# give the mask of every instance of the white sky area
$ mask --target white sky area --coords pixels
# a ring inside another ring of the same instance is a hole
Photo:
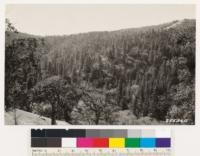
[[[108,31],[121,29],[128,28],[132,28],[144,26],[160,24],[173,21],[174,20],[180,20],[186,18],[191,19],[195,19],[195,5],[189,4],[181,5],[175,4],[169,5],[147,4],[145,5],[131,4],[92,4],[30,4],[12,4],[6,6],[6,19],[7,17],[19,31],[36,35],[59,35],[79,33],[94,31]]]

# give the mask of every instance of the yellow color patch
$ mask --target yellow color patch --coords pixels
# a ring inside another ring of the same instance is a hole
[[[109,148],[124,148],[125,146],[125,138],[109,138]]]

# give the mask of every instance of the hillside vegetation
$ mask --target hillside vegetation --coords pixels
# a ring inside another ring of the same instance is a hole
[[[195,20],[186,19],[181,21],[175,21],[161,25],[129,29],[107,32],[93,32],[60,36],[51,36],[41,37],[19,33],[8,20],[6,35],[6,49],[5,54],[6,58],[5,101],[6,111],[16,108],[31,112],[51,118],[51,124],[58,124],[55,120],[64,120],[69,123],[74,124],[174,124],[166,123],[166,119],[181,119],[187,121],[184,123],[179,122],[175,124],[194,124],[195,120],[195,44],[196,23]]]

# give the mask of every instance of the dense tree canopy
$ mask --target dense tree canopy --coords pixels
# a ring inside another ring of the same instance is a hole
[[[6,106],[11,107],[10,100],[17,96],[21,100],[20,96],[24,96],[32,88],[36,88],[41,93],[33,95],[37,98],[42,95],[45,101],[51,105],[53,111],[55,105],[58,110],[58,103],[62,100],[62,105],[64,116],[53,115],[51,124],[55,124],[55,118],[62,118],[75,124],[112,124],[114,113],[128,110],[138,119],[145,117],[150,117],[162,122],[169,118],[177,119],[188,119],[187,124],[194,124],[195,88],[195,20],[184,20],[180,22],[175,21],[171,23],[155,26],[133,29],[127,29],[110,32],[95,32],[65,36],[49,36],[42,38],[14,39],[12,44],[9,44],[6,48]],[[30,105],[27,99],[26,102],[19,102],[26,106]],[[59,98],[52,100],[57,93]],[[68,91],[63,88],[68,84]]]

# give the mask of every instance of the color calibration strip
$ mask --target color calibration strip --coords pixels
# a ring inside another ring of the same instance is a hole
[[[49,129],[37,130],[31,129],[31,155],[34,156],[145,156],[171,156],[171,131],[164,129],[157,130],[147,129],[133,129],[129,130],[119,129],[74,129],[67,130],[63,129]]]
[[[31,146],[34,147],[54,147],[77,148],[170,148],[171,146],[171,135],[170,131],[158,130],[157,131],[144,129],[144,130],[110,130],[88,129],[89,130],[81,129],[72,129],[68,130],[62,129],[46,129],[44,130],[31,130]]]

